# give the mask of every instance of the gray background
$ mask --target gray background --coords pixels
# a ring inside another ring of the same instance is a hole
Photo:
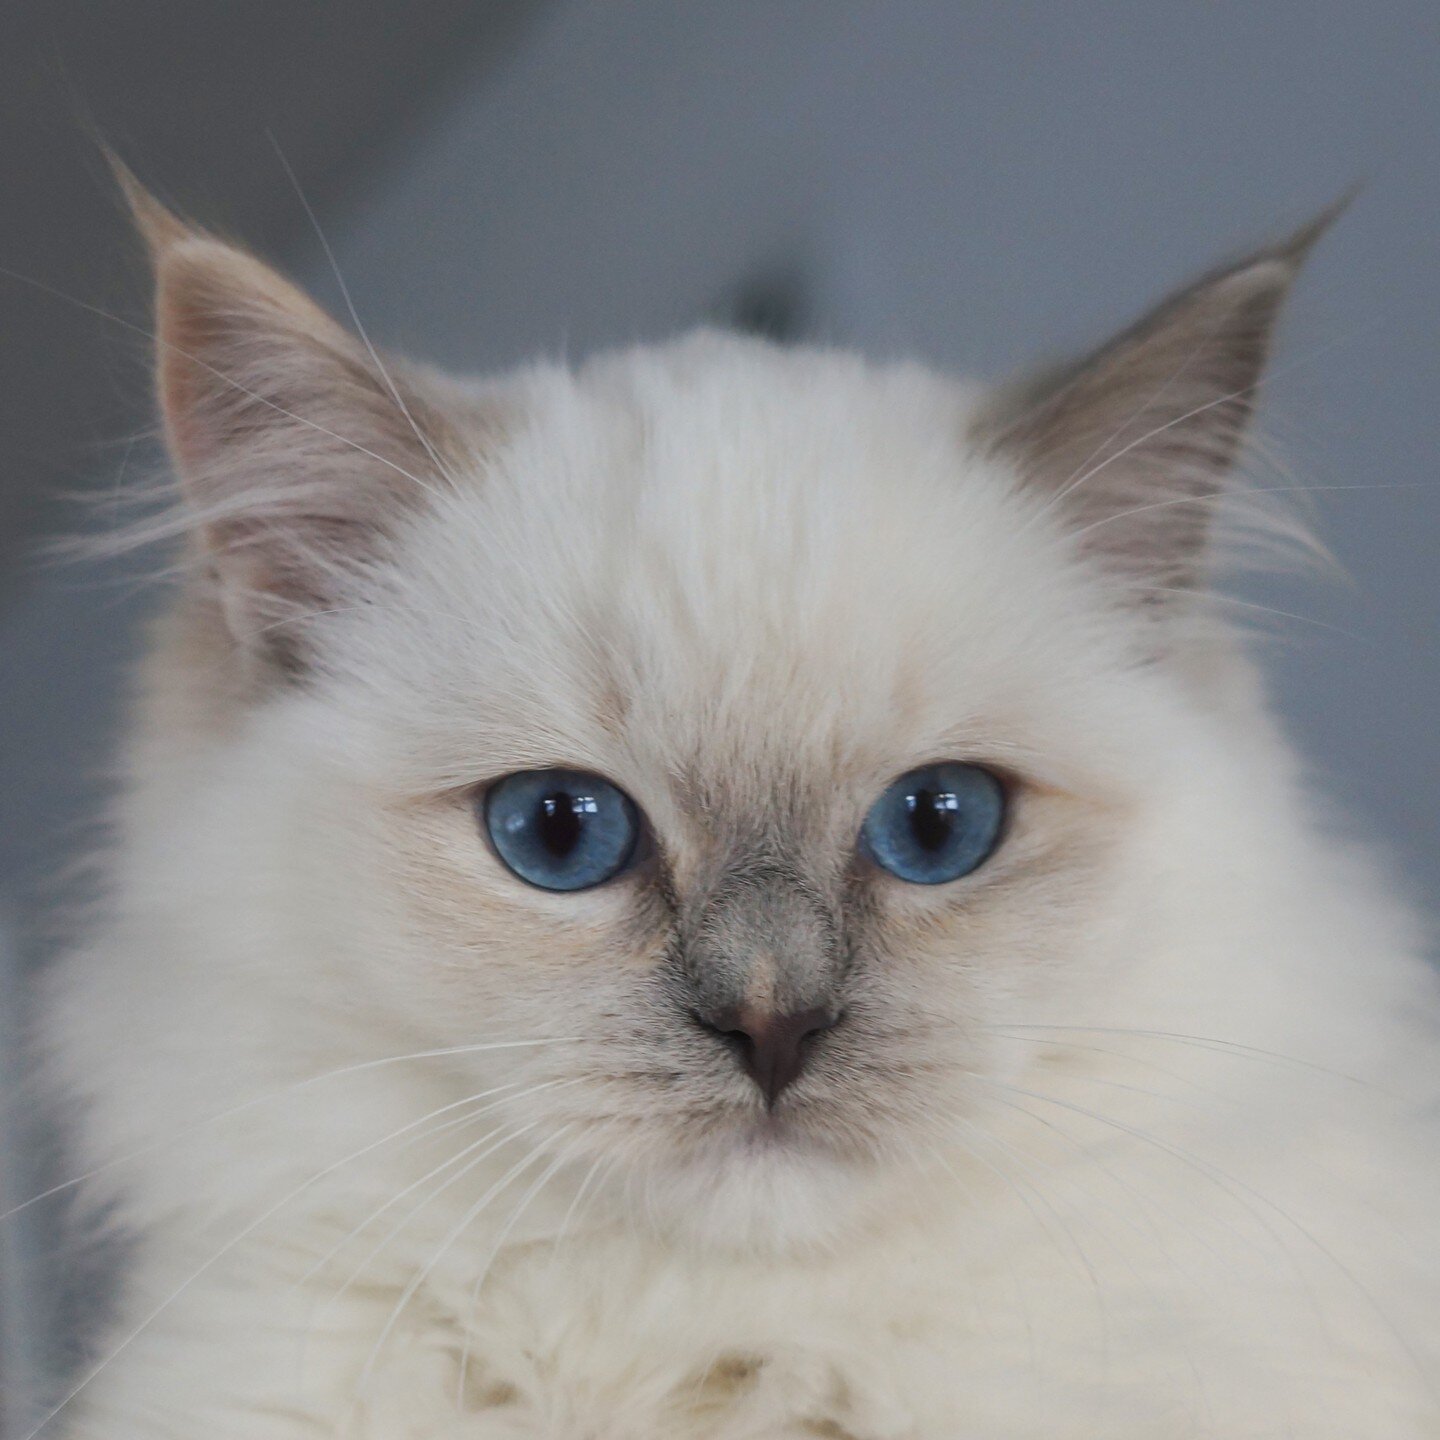
[[[36,4],[8,7],[0,42],[0,263],[131,319],[143,317],[139,267],[74,114],[85,111],[149,181],[196,213],[258,241],[337,302],[315,238],[264,134],[273,128],[319,213],[366,324],[376,339],[467,370],[666,333],[706,316],[731,317],[990,375],[1101,336],[1186,275],[1301,220],[1359,177],[1369,183],[1300,283],[1264,416],[1341,567],[1321,580],[1262,576],[1235,593],[1296,616],[1265,625],[1278,702],[1312,761],[1317,784],[1426,896],[1440,878],[1436,823],[1440,497],[1440,339],[1440,8],[1431,3],[965,4],[950,0],[770,0],[439,3]],[[115,725],[118,677],[150,593],[125,576],[35,565],[28,544],[78,520],[54,501],[58,490],[124,485],[125,439],[146,425],[143,345],[118,326],[0,278],[0,925],[13,935],[7,983],[44,953],[55,901],[75,893],[63,867],[88,833]],[[0,1294],[10,1295],[7,1355],[45,1359],[64,1320],[39,1305],[41,1229],[9,1227],[0,1254]],[[34,1182],[12,1137],[0,1183],[14,1197]]]

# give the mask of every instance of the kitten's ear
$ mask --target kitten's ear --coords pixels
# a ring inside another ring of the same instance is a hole
[[[416,383],[379,359],[283,277],[244,251],[181,222],[117,166],[136,223],[148,246],[155,274],[156,380],[166,439],[193,525],[208,553],[227,624],[243,647],[293,666],[299,662],[299,626],[304,616],[333,602],[346,577],[375,555],[389,527],[426,492],[443,485],[442,449],[454,450],[445,426]]]
[[[1044,492],[1067,515],[1084,548],[1127,577],[1146,583],[1154,594],[1194,584],[1201,570],[1211,511],[1241,448],[1283,300],[1306,255],[1346,202],[1340,203],[1284,241],[1210,274],[1168,298],[1131,327],[1089,355],[998,394],[974,426],[976,438],[1019,466],[1026,483]]]

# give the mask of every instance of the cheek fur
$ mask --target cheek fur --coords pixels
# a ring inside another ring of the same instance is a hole
[[[525,885],[502,866],[486,845],[468,795],[454,795],[393,805],[386,810],[383,823],[394,860],[394,881],[416,970],[435,991],[436,1009],[453,1024],[475,1016],[490,1030],[499,1018],[525,1012],[542,1033],[590,1034],[602,1027],[613,987],[643,977],[658,964],[666,946],[666,905],[643,876],[630,874],[595,890],[572,894],[550,894]]]
[[[1054,988],[1091,983],[1089,952],[1110,891],[1128,816],[1127,806],[1049,788],[1027,787],[1016,790],[1002,842],[990,860],[973,876],[943,887],[909,886],[879,874],[869,877],[862,927],[878,972],[893,976],[896,991],[912,997],[917,1008],[947,1011],[971,1025],[1003,1019],[1008,1000],[1039,997]]]

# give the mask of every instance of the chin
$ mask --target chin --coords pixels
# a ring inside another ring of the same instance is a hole
[[[677,1242],[725,1252],[772,1255],[791,1254],[831,1246],[855,1228],[873,1205],[880,1187],[874,1165],[842,1154],[766,1118],[708,1139],[702,1148],[664,1155],[638,1175],[636,1188],[647,1219]]]

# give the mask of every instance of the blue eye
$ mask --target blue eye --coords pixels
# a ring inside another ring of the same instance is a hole
[[[502,862],[519,878],[539,888],[554,891],[575,891],[597,886],[622,871],[634,857],[640,830],[639,812],[633,802],[613,784],[595,775],[562,769],[514,773],[491,786],[483,799],[483,819],[491,841]]]
[[[994,775],[978,766],[946,761],[910,771],[892,783],[868,813],[861,830],[860,847],[877,865],[909,883],[932,885],[950,882],[974,871],[990,856],[998,843],[1005,813],[1004,789]]]

